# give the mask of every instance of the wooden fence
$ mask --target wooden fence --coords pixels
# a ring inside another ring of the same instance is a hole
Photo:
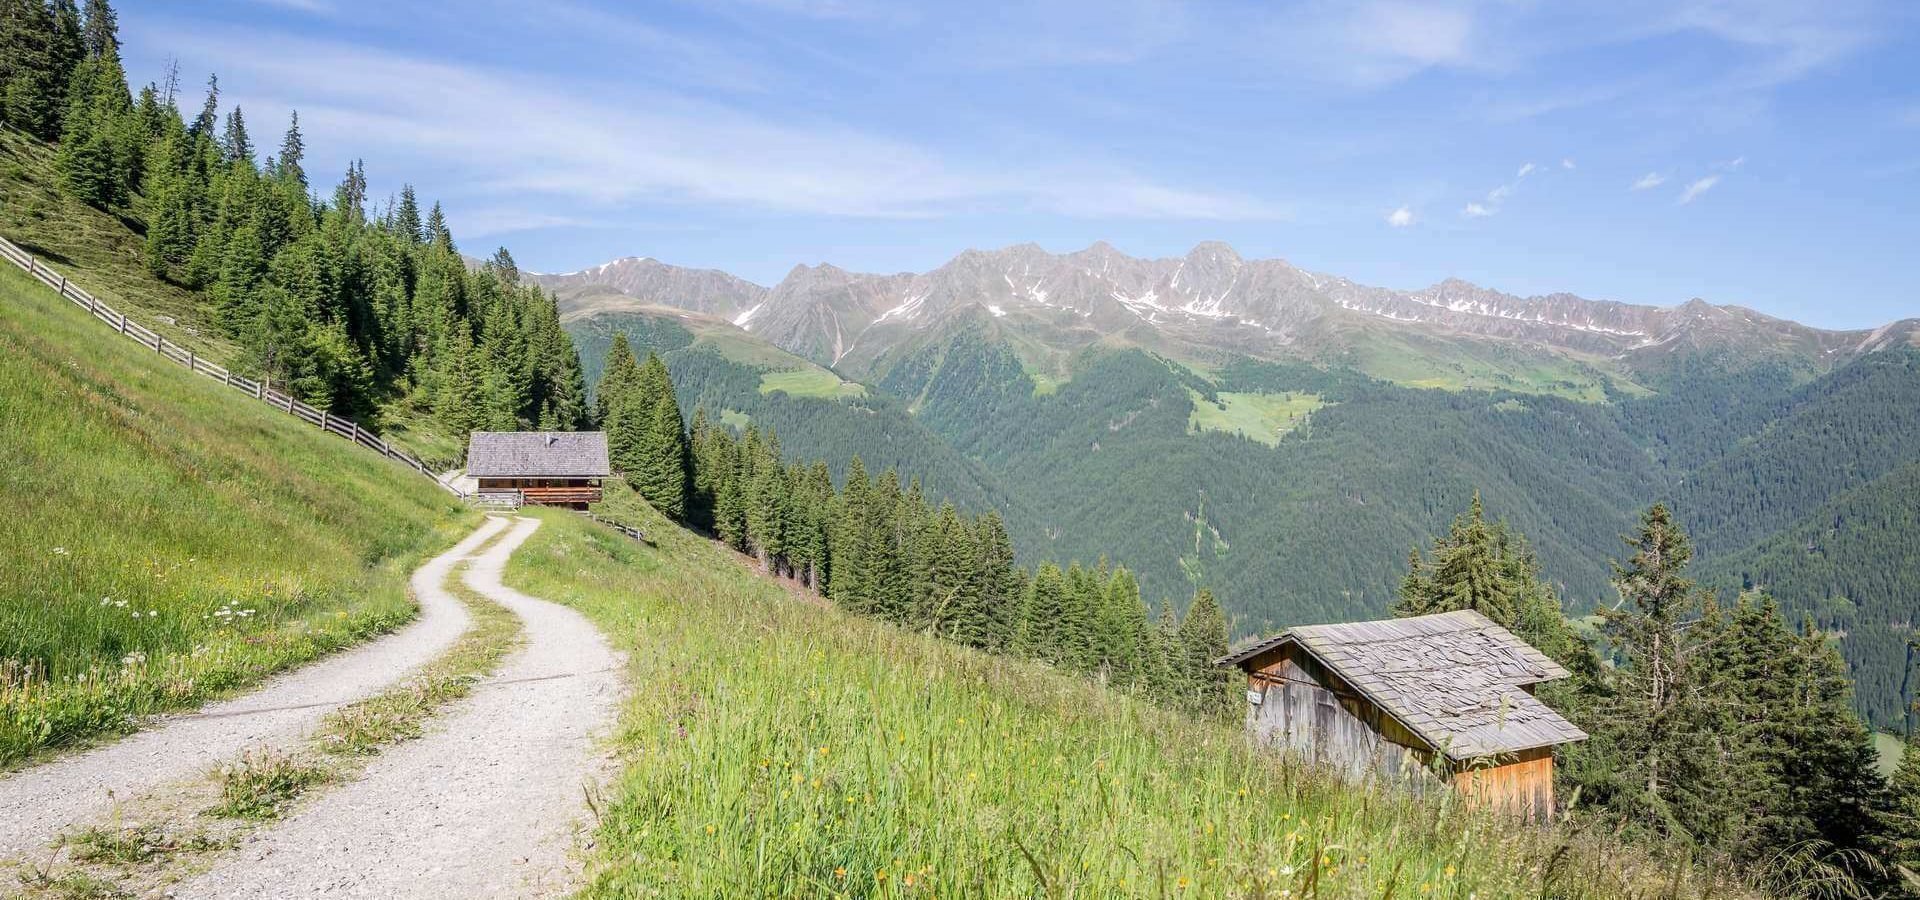
[[[393,446],[351,420],[311,406],[265,382],[245,378],[165,338],[101,302],[15,244],[0,237],[0,257],[22,269],[127,338],[196,373],[201,374],[345,440],[392,459],[426,477],[460,498],[467,499],[467,493],[441,479],[417,458]]]

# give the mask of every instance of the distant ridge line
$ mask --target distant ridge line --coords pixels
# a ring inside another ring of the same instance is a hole
[[[457,497],[468,499],[468,494],[437,476],[422,461],[390,444],[348,418],[305,404],[290,394],[272,389],[266,382],[251,380],[209,361],[186,348],[173,343],[103,303],[11,241],[0,236],[0,257],[20,268],[125,337],[194,372],[206,376],[336,436],[397,461],[428,478]]]

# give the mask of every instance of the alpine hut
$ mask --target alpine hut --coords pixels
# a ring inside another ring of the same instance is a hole
[[[475,480],[477,493],[484,500],[553,505],[582,509],[602,498],[601,481],[611,473],[606,435],[601,432],[475,432],[471,434],[467,460],[467,476]]]
[[[1357,780],[1381,775],[1421,786],[1443,781],[1478,802],[1530,817],[1542,817],[1553,811],[1553,748],[1588,736],[1533,695],[1535,685],[1569,676],[1562,666],[1477,611],[1465,610],[1381,621],[1293,627],[1217,661],[1243,669],[1248,679],[1247,731],[1261,744],[1292,750]]]

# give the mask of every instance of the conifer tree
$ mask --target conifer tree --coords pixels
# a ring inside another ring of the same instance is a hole
[[[0,6],[0,94],[0,120],[47,141],[60,137],[64,129],[63,114],[71,105],[68,86],[73,73],[73,61],[61,59],[63,52],[55,45],[60,28],[51,10],[40,0],[8,0]]]
[[[298,111],[294,110],[291,114],[289,126],[284,136],[278,157],[278,172],[283,179],[297,185],[303,193],[309,183],[303,165],[305,155],[304,146],[304,139],[300,130]]]
[[[1068,602],[1065,575],[1057,565],[1049,562],[1040,565],[1035,571],[1025,604],[1024,619],[1022,634],[1022,653],[1060,665],[1067,660],[1066,639],[1062,626]]]
[[[688,450],[681,415],[671,380],[663,361],[650,351],[638,374],[636,390],[627,394],[624,401],[634,407],[635,422],[634,467],[627,472],[628,479],[639,493],[664,514],[676,520],[685,517],[688,482]],[[776,484],[783,479],[771,477],[766,483]],[[769,466],[778,469],[776,457]]]
[[[83,41],[86,54],[91,57],[98,57],[118,54],[117,17],[107,0],[87,0]]]
[[[1699,765],[1712,765],[1710,752],[1700,745],[1708,737],[1694,728],[1704,699],[1700,686],[1701,675],[1693,657],[1700,645],[1688,642],[1686,631],[1701,608],[1701,595],[1684,573],[1692,554],[1691,545],[1664,505],[1656,504],[1645,513],[1639,533],[1624,539],[1633,552],[1626,564],[1616,563],[1614,581],[1622,600],[1619,606],[1601,609],[1605,635],[1626,663],[1615,674],[1616,691],[1599,712],[1597,739],[1615,762],[1614,778],[1603,786],[1600,798],[1628,816],[1663,831],[1683,834],[1687,828],[1676,785],[1686,783]]]
[[[1023,592],[1015,565],[1015,553],[1010,537],[998,512],[990,510],[978,520],[974,544],[981,576],[980,597],[976,616],[960,627],[960,639],[982,649],[1004,650],[1010,641],[1018,612],[1018,602]]]
[[[229,166],[243,162],[250,166],[254,164],[254,148],[246,127],[243,110],[237,106],[228,114],[220,143],[223,162]]]
[[[1516,601],[1498,557],[1494,531],[1485,520],[1481,499],[1476,491],[1467,511],[1455,519],[1446,538],[1435,540],[1432,563],[1425,562],[1415,550],[1393,612],[1399,617],[1468,609],[1478,611],[1502,626],[1512,626],[1516,616]]]
[[[417,199],[413,186],[410,183],[403,185],[398,206],[394,216],[394,224],[395,230],[401,238],[411,244],[419,244],[425,242],[424,228]]]
[[[1145,664],[1149,623],[1147,610],[1142,600],[1137,579],[1124,566],[1114,569],[1105,588],[1102,631],[1105,639],[1104,665],[1117,684],[1133,684],[1140,681]]]
[[[1211,591],[1202,587],[1197,591],[1179,630],[1181,680],[1184,684],[1185,701],[1196,711],[1209,714],[1221,713],[1230,709],[1232,672],[1214,664],[1214,660],[1226,654],[1228,645],[1228,626],[1225,615]]]
[[[1920,886],[1920,753],[1913,752],[1909,746],[1904,753],[1874,811],[1878,834],[1875,844],[1876,851],[1897,873],[1907,888],[1905,896],[1915,895],[1915,886]]]

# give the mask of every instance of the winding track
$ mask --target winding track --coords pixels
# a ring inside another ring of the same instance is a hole
[[[455,565],[507,526],[505,520],[491,518],[476,531],[420,568],[410,581],[421,612],[416,620],[400,631],[272,679],[248,694],[188,714],[166,717],[142,731],[114,743],[0,777],[0,859],[38,856],[66,829],[106,820],[117,798],[133,798],[170,783],[199,776],[248,750],[262,745],[283,748],[296,744],[330,711],[383,690],[445,651],[469,626],[470,618],[462,604],[444,589],[443,582]]]
[[[569,853],[586,810],[584,782],[609,770],[596,742],[597,732],[611,723],[621,691],[620,658],[586,619],[571,609],[514,591],[500,582],[507,559],[540,524],[521,518],[507,536],[478,556],[464,578],[466,585],[512,610],[524,621],[526,643],[467,698],[445,711],[430,734],[386,751],[353,783],[329,790],[274,829],[176,890],[176,897],[518,897],[562,894],[574,879]]]

